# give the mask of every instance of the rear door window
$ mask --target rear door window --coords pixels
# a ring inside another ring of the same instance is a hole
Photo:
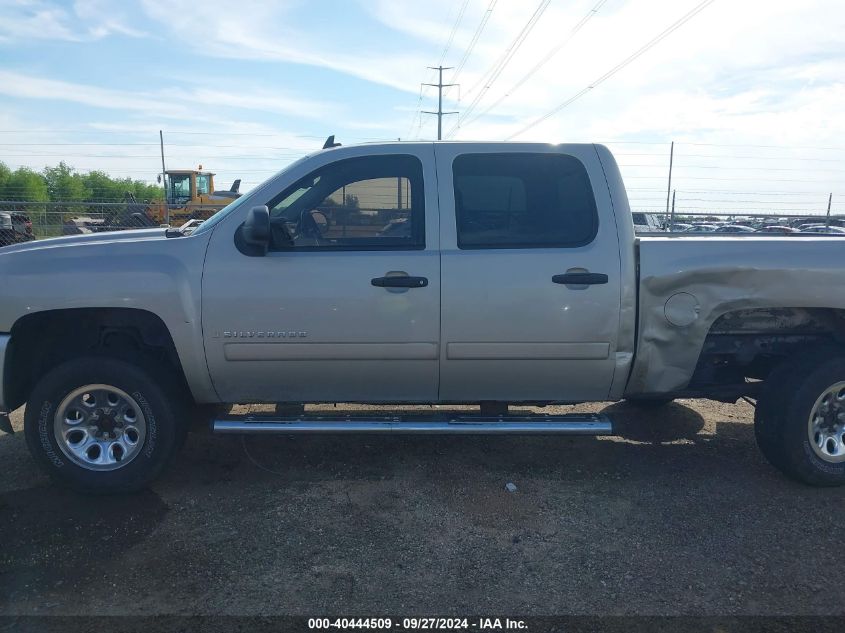
[[[503,154],[463,154],[453,161],[453,175],[458,243],[460,249],[570,247],[585,246],[594,239],[599,226],[594,196],[584,164],[574,157],[558,154],[507,153]]]

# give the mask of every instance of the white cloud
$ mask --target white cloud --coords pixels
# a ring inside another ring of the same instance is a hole
[[[122,8],[113,1],[105,0],[76,0],[73,5],[75,15],[82,24],[87,24],[89,34],[94,38],[98,39],[113,34],[123,35],[131,37],[147,37],[149,33],[131,26],[132,20],[122,12]]]
[[[0,94],[21,98],[73,102],[99,108],[144,113],[149,116],[170,119],[195,120],[211,116],[222,119],[219,108],[231,108],[294,115],[305,118],[321,118],[337,112],[337,107],[323,102],[293,97],[284,93],[241,85],[242,91],[236,93],[219,91],[214,85],[208,86],[175,87],[167,90],[147,92],[113,89],[46,78],[0,69]],[[205,105],[208,109],[204,113],[197,105]]]
[[[293,63],[330,69],[358,79],[361,93],[367,95],[378,84],[398,89],[387,105],[374,102],[355,110],[328,87],[305,81],[299,90],[269,91],[258,80],[209,83],[190,84],[175,76],[140,84],[156,86],[171,84],[169,90],[114,90],[59,81],[17,69],[0,71],[0,94],[43,100],[60,99],[127,112],[127,119],[155,134],[162,120],[179,128],[255,134],[259,145],[263,134],[282,135],[271,142],[296,148],[320,144],[252,122],[250,111],[269,112],[293,126],[335,121],[348,133],[406,137],[408,121],[418,105],[419,82],[440,56],[461,4],[458,0],[359,0],[354,7],[344,2],[342,17],[325,4],[291,0],[273,2],[206,0],[201,6],[187,0],[139,0],[135,4],[80,0],[68,8],[45,0],[0,0],[0,42],[43,37],[59,40],[162,33],[161,46],[220,59],[229,74],[285,74]],[[666,145],[639,151],[654,156],[622,157],[632,190],[663,182],[668,140],[680,141],[678,178],[700,186],[761,188],[765,182],[789,189],[787,174],[758,172],[754,169],[772,162],[724,163],[716,175],[736,180],[711,182],[707,165],[694,173],[684,155],[706,152],[685,147],[682,142],[807,146],[845,146],[845,47],[839,34],[845,29],[845,5],[839,0],[717,0],[694,19],[600,86],[517,138],[528,141],[666,141]],[[699,0],[608,0],[558,55],[487,114],[471,121],[507,92],[594,7],[598,0],[569,0],[552,4],[457,134],[457,138],[503,139],[577,93],[698,4]],[[459,79],[461,87],[448,93],[445,107],[465,112],[480,89],[470,91],[499,59],[537,7],[537,3],[499,0]],[[491,0],[470,0],[443,64],[457,65]],[[818,189],[836,186],[810,163],[788,162],[803,153],[790,148],[785,169],[797,169],[792,178]],[[436,118],[425,117],[422,137],[432,138]],[[423,109],[431,109],[433,89],[424,94]],[[258,147],[254,139],[239,137],[245,145]],[[448,131],[455,117],[444,120]]]
[[[7,42],[33,40],[52,40],[82,42],[100,39],[114,34],[133,37],[146,37],[146,32],[130,26],[129,20],[117,4],[103,0],[78,0],[74,2],[72,11],[54,2],[47,0],[0,0],[0,41]]]
[[[845,26],[845,6],[833,0],[808,0],[800,4],[776,0],[747,0],[742,3],[719,0],[601,86],[522,136],[520,140],[564,138],[574,130],[594,129],[594,122],[624,121],[624,129],[611,125],[618,133],[651,135],[684,134],[723,128],[737,134],[759,136],[758,127],[749,122],[756,116],[768,115],[788,104],[794,91],[810,84],[828,85],[844,75],[845,63],[837,33]],[[462,136],[484,137],[492,132],[504,137],[576,94],[697,4],[697,0],[620,2],[611,0],[569,44],[533,77],[478,123],[463,127]],[[480,113],[513,85],[595,4],[588,0],[564,7],[551,5],[545,17],[476,110]],[[720,116],[734,111],[743,98],[754,102],[740,129],[731,127],[739,120]],[[462,77],[471,86],[492,62],[491,58],[476,61]],[[829,118],[843,104],[828,102]],[[456,108],[465,110],[473,94]],[[631,110],[641,114],[630,118]]]
[[[380,47],[378,39],[355,33],[351,34],[352,41],[339,43],[321,36],[319,22],[306,29],[292,23],[287,13],[298,3],[290,1],[273,3],[246,0],[235,5],[223,0],[207,0],[201,12],[194,11],[196,4],[191,0],[142,0],[142,4],[149,17],[157,21],[175,37],[190,45],[199,53],[217,57],[247,60],[285,62],[323,67],[379,84],[413,92],[418,89],[417,79],[411,79],[409,69],[414,75],[430,61],[423,56],[410,52],[412,42],[406,42],[404,49],[387,51]],[[203,33],[203,37],[197,38],[195,33]]]
[[[184,105],[168,103],[150,93],[132,93],[122,90],[116,90],[46,78],[37,77],[27,74],[0,69],[0,94],[18,98],[72,102],[100,108],[147,112],[154,116],[167,117],[186,117],[191,113]]]
[[[43,39],[77,41],[81,39],[79,34],[69,27],[68,22],[70,17],[67,11],[50,3],[33,0],[0,0],[0,35],[6,43],[14,40]]]

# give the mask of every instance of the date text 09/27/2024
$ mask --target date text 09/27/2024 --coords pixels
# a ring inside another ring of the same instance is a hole
[[[483,617],[474,619],[464,618],[417,617],[396,619],[388,618],[308,618],[308,630],[332,629],[425,630],[527,630],[527,624],[524,620],[505,618],[491,618]]]

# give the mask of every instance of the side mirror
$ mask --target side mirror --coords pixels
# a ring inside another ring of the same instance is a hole
[[[246,220],[240,230],[241,236],[244,244],[259,255],[266,255],[270,244],[271,238],[270,217],[268,207],[265,205],[253,207],[250,211]]]

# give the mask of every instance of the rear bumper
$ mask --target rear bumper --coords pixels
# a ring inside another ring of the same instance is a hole
[[[0,334],[0,413],[7,412],[9,411],[4,393],[4,387],[8,378],[5,374],[6,360],[6,355],[11,337],[7,334]]]

